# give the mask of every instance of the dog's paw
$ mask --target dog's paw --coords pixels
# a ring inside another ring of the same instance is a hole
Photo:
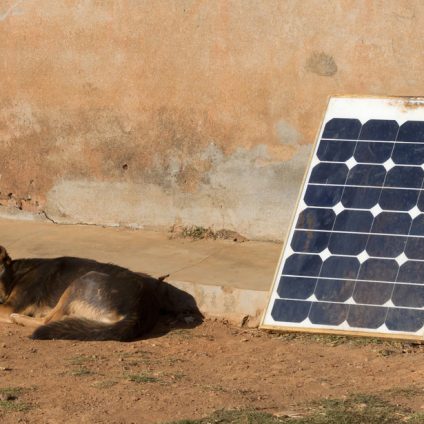
[[[9,315],[9,318],[11,322],[16,324],[19,322],[17,322],[19,315],[20,314],[14,313],[13,313]]]

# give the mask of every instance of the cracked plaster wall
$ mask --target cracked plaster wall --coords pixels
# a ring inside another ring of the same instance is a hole
[[[54,221],[161,228],[177,224],[231,229],[251,238],[282,240],[292,213],[311,147],[329,94],[422,95],[424,58],[419,53],[424,37],[424,11],[419,0],[402,1],[306,0],[235,0],[125,1],[5,0],[0,2],[0,197],[0,204],[33,213],[44,212]]]

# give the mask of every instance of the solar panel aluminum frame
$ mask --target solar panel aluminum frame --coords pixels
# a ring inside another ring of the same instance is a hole
[[[420,334],[404,332],[380,332],[373,329],[359,328],[344,328],[340,326],[335,327],[326,325],[313,324],[308,326],[297,323],[282,323],[273,319],[271,313],[273,305],[278,296],[277,291],[285,261],[292,253],[290,245],[294,233],[297,220],[303,208],[301,207],[316,158],[317,151],[326,125],[332,118],[360,119],[361,123],[371,119],[392,119],[397,121],[399,125],[404,122],[410,120],[424,121],[424,97],[366,96],[350,96],[333,96],[328,99],[326,110],[321,121],[321,125],[317,133],[303,179],[294,211],[290,223],[289,230],[285,239],[269,294],[267,307],[264,311],[260,325],[260,329],[277,330],[291,332],[301,332],[370,337],[376,337],[405,340],[422,341],[424,337],[424,329]]]

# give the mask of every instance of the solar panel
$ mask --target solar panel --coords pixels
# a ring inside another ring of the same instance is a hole
[[[424,330],[424,98],[360,98],[332,97],[329,102],[322,126],[313,151],[287,240],[280,259],[268,305],[263,318],[262,327],[319,332],[343,333],[413,339],[422,339]]]

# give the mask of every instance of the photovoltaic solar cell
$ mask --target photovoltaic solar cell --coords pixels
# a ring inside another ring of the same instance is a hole
[[[354,333],[368,333],[399,337],[422,338],[424,331],[424,100],[416,98],[331,98],[314,150],[289,234],[279,265],[262,326],[268,328],[319,330]]]

